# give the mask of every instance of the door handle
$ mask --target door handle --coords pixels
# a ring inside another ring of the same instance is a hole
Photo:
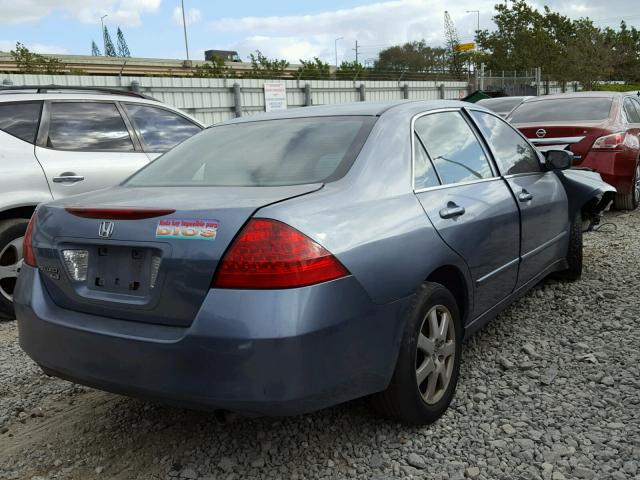
[[[444,219],[449,219],[457,217],[463,215],[466,211],[464,207],[459,206],[453,202],[449,202],[446,207],[440,210],[439,213],[440,217]]]
[[[85,176],[77,175],[72,172],[65,172],[60,174],[60,176],[53,177],[52,181],[55,183],[74,183],[85,180]]]
[[[527,190],[522,190],[518,195],[518,200],[521,202],[525,202],[530,201],[533,199],[533,195],[526,191]]]

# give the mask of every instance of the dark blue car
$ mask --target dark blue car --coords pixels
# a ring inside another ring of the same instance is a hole
[[[211,127],[168,152],[117,187],[42,205],[34,214],[25,237],[24,260],[15,295],[21,347],[49,374],[101,389],[198,408],[231,410],[251,414],[286,415],[307,412],[370,394],[381,412],[412,425],[435,421],[450,404],[457,383],[462,340],[552,272],[576,280],[582,272],[582,223],[603,209],[614,191],[594,173],[570,170],[571,152],[551,151],[542,156],[512,126],[484,108],[456,101],[418,101],[313,107],[241,119]]]

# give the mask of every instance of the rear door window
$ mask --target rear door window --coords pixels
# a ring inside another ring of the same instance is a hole
[[[134,152],[134,145],[129,132],[115,104],[110,102],[51,102],[50,107],[49,129],[46,143],[46,147],[60,150],[79,151]]]
[[[541,168],[538,156],[533,148],[510,126],[505,122],[493,115],[475,110],[471,112],[472,116],[477,123],[481,131],[493,150],[500,172],[504,175],[510,174],[533,173],[541,172]]]
[[[635,102],[630,98],[625,98],[623,106],[625,113],[627,118],[630,123],[640,123],[640,111],[636,107]]]
[[[510,122],[515,123],[523,123],[534,122],[538,123],[553,122],[592,121],[600,121],[608,118],[612,107],[612,98],[602,97],[571,97],[569,98],[547,99],[534,101],[530,101],[523,103],[512,112],[509,118]]]
[[[141,136],[143,141],[145,150],[149,152],[165,152],[188,138],[201,131],[201,127],[181,116],[168,110],[147,105],[127,103],[125,107],[129,116],[133,121]]]
[[[42,106],[42,102],[34,102],[6,103],[0,103],[0,130],[5,132],[29,143],[34,144],[39,124]]]
[[[426,115],[417,119],[415,123],[415,130],[426,149],[443,184],[450,184],[484,179],[494,177],[489,161],[476,136],[467,122],[459,111],[451,111]]]

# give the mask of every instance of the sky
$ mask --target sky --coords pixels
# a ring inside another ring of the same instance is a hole
[[[270,58],[284,58],[293,63],[316,56],[329,63],[335,63],[335,47],[337,43],[338,62],[354,60],[357,39],[361,64],[374,59],[381,49],[396,44],[423,39],[431,46],[441,46],[444,36],[443,21],[445,9],[449,12],[456,25],[461,42],[472,41],[478,18],[477,14],[468,10],[480,10],[480,29],[493,29],[492,17],[496,0],[321,0],[293,1],[273,0],[219,1],[185,0],[190,59],[203,59],[205,49],[237,50],[244,61],[257,48]],[[39,53],[90,54],[92,39],[102,48],[100,19],[102,15],[114,41],[117,26],[123,31],[133,57],[186,59],[179,0],[0,0],[0,51],[10,51],[18,40]],[[640,29],[640,11],[637,0],[548,0],[528,2],[539,9],[546,5],[572,18],[589,17],[599,26],[617,26],[622,19]]]

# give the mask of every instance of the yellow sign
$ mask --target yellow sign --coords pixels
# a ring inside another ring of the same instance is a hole
[[[476,47],[474,42],[470,42],[468,43],[457,44],[455,47],[456,51],[463,52],[467,51],[472,50]]]

